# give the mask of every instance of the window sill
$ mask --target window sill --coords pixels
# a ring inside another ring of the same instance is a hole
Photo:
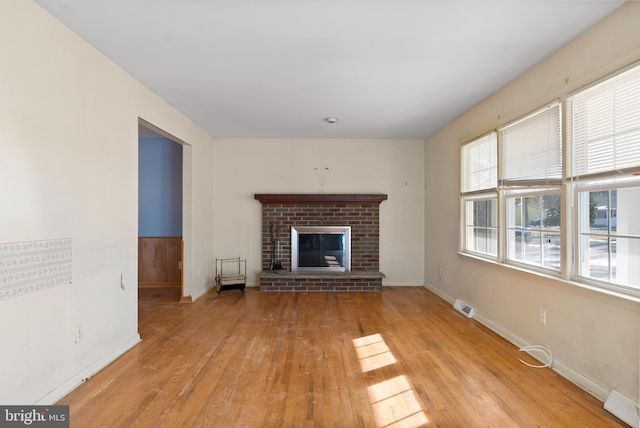
[[[557,276],[523,268],[518,266],[504,263],[500,263],[496,261],[471,254],[462,252],[455,252],[459,255],[474,261],[485,263],[510,272],[514,272],[551,281],[555,284],[562,284],[571,286],[597,293],[601,295],[609,296],[635,303],[640,303],[640,292],[636,295],[621,292],[578,281],[571,280],[567,280]]]

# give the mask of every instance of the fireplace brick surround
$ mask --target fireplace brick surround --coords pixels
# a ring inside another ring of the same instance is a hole
[[[258,275],[261,291],[379,291],[384,277],[379,270],[379,204],[388,198],[386,194],[256,194],[254,198],[262,203],[262,272]],[[291,259],[290,230],[292,226],[351,226],[351,272],[291,272]],[[282,264],[282,270],[271,270],[273,254],[272,230],[279,245],[279,251],[276,257]]]

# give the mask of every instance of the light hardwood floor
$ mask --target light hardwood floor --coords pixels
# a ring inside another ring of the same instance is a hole
[[[484,327],[454,311],[449,304],[422,287],[388,287],[377,293],[262,293],[256,290],[211,292],[192,304],[178,303],[180,291],[170,288],[139,289],[141,343],[90,379],[58,403],[70,405],[71,426],[106,427],[407,427],[600,427],[625,426],[603,409],[602,403],[548,369],[536,369],[525,366],[517,358],[527,358],[517,348]]]

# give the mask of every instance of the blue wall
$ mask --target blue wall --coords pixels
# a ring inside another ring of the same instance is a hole
[[[164,137],[157,138],[139,138],[139,193],[138,236],[182,236],[182,146]]]

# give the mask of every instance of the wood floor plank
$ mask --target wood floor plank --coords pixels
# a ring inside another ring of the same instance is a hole
[[[386,287],[379,293],[262,293],[253,289],[208,294],[192,304],[178,303],[180,290],[168,288],[144,288],[139,290],[139,326],[142,342],[58,402],[70,406],[71,427],[339,427],[619,427],[624,425],[603,409],[602,403],[549,369],[533,369],[517,361],[523,354],[511,344],[473,320],[465,318],[428,290],[420,287]]]

